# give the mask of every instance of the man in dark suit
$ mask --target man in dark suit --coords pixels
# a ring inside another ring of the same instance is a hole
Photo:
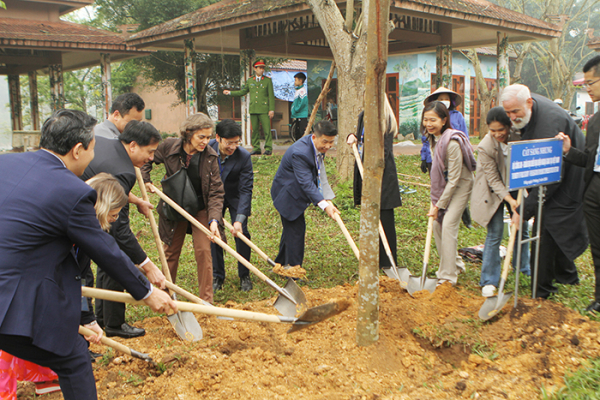
[[[546,298],[552,293],[559,291],[553,284],[553,280],[563,284],[576,284],[580,282],[574,260],[587,249],[588,242],[583,213],[582,199],[584,186],[582,170],[565,162],[563,166],[561,182],[546,186],[546,193],[542,213],[537,286],[536,296]],[[562,108],[550,100],[538,94],[532,94],[525,85],[515,84],[505,88],[501,96],[500,102],[511,120],[514,128],[520,132],[522,140],[554,138],[560,131],[569,136],[574,146],[583,149],[584,138],[579,128]],[[538,214],[538,187],[531,189],[525,203],[524,220],[528,220]],[[535,258],[535,247],[532,247],[531,260]],[[538,229],[536,224],[534,230]]]
[[[563,140],[563,149],[566,161],[584,168],[584,180],[585,186],[583,196],[583,210],[590,241],[592,256],[595,268],[595,299],[585,310],[592,312],[600,312],[600,160],[599,156],[600,112],[598,112],[588,121],[585,147],[583,151],[572,146],[570,137],[561,132],[556,137]],[[600,102],[600,56],[596,56],[588,61],[584,66],[584,86],[593,102]]]
[[[81,311],[81,267],[77,264],[73,247],[75,245],[124,286],[135,299],[143,299],[154,311],[176,310],[176,306],[162,290],[152,290],[148,282],[116,244],[113,238],[101,230],[95,211],[96,192],[78,178],[94,156],[95,141],[93,131],[96,120],[81,111],[59,110],[43,124],[40,145],[42,149],[34,153],[0,155],[0,273],[0,349],[20,358],[51,368],[57,373],[64,398],[68,400],[81,400],[96,399],[96,388],[86,342],[78,333]]]
[[[334,195],[327,181],[324,162],[325,153],[334,145],[337,130],[333,124],[328,121],[321,121],[314,125],[314,133],[303,137],[288,148],[282,159],[273,181],[271,189],[271,196],[275,207],[280,214],[283,228],[278,255],[274,261],[285,266],[294,266],[303,264],[305,233],[306,229],[304,211],[311,203],[321,208],[332,218],[339,212],[333,204],[327,201],[333,199]]]
[[[237,232],[241,232],[250,240],[250,236],[247,226],[247,219],[251,213],[251,206],[253,186],[253,168],[250,153],[244,148],[239,146],[241,141],[241,128],[236,122],[228,118],[216,125],[216,139],[212,139],[209,144],[217,153],[219,162],[221,179],[224,185],[225,193],[223,208],[223,216],[228,208],[234,229],[232,234],[236,235]],[[223,249],[215,243],[211,243],[211,247],[213,267],[213,291],[221,290],[225,277]],[[238,262],[238,272],[241,290],[246,292],[252,290],[252,282],[250,278],[248,269]],[[250,260],[251,248],[240,239],[235,237],[236,251],[247,260]]]
[[[96,143],[95,156],[83,174],[82,179],[86,180],[102,172],[112,174],[121,184],[128,195],[136,182],[135,166],[140,167],[151,159],[161,139],[159,132],[148,122],[130,121],[117,141],[97,136]],[[165,277],[152,261],[147,257],[130,228],[129,217],[129,205],[125,205],[119,214],[118,220],[112,224],[110,232],[116,240],[120,247],[130,258],[132,262],[143,269],[151,283],[164,288]],[[125,322],[125,304],[107,301],[96,300],[96,314],[98,323],[105,328],[106,336],[119,336],[125,338],[130,338],[144,335],[145,331],[141,328],[132,327]],[[124,289],[118,282],[110,277],[103,269],[99,267],[97,275],[97,287],[110,290],[123,291]]]

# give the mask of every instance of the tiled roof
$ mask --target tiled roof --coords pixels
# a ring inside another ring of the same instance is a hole
[[[44,48],[51,49],[55,48],[78,49],[124,51],[137,51],[136,49],[128,46],[123,37],[115,33],[65,21],[51,22],[4,18],[0,18],[0,46],[11,46]]]
[[[489,18],[500,22],[499,26],[508,27],[509,24],[517,24],[522,26],[519,30],[532,32],[543,31],[555,31],[557,36],[560,36],[560,31],[556,25],[528,16],[524,14],[501,7],[485,0],[394,0],[393,6],[417,11],[426,12],[437,15],[460,18],[463,16],[473,21],[472,17],[478,17]]]
[[[257,21],[269,14],[283,14],[301,11],[310,9],[304,0],[224,0],[142,31],[129,37],[128,42],[134,45],[192,34],[197,31],[201,31],[219,27],[229,26],[248,21]],[[495,5],[484,0],[393,0],[391,6],[401,13],[402,9],[418,11],[435,15],[485,23],[527,32],[533,32],[544,35],[559,36],[561,31],[554,25]]]

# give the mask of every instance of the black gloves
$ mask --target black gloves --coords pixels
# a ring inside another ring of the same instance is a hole
[[[421,170],[423,173],[427,173],[428,171],[428,162],[427,164],[426,160],[422,160],[421,167],[420,165]]]

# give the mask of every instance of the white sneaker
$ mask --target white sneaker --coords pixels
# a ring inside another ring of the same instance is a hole
[[[485,285],[482,289],[482,296],[485,297],[492,297],[495,295],[496,287],[492,285]]]

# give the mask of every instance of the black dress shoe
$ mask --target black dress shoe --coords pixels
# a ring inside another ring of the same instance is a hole
[[[272,151],[270,150],[266,150],[264,153],[264,155],[268,156],[272,155]]]
[[[254,150],[249,154],[254,155],[261,155],[261,150]]]
[[[245,292],[252,290],[253,286],[250,276],[246,276],[242,278],[241,279],[241,290]]]
[[[594,301],[584,310],[588,312],[596,313],[600,312],[600,303]]]
[[[138,328],[131,326],[126,323],[123,323],[120,328],[112,328],[107,326],[105,329],[106,336],[109,337],[116,336],[124,338],[132,338],[142,336],[147,332],[142,328]]]
[[[213,292],[218,292],[216,291],[222,290],[223,285],[224,281],[223,279],[216,277],[214,277],[213,280]]]

